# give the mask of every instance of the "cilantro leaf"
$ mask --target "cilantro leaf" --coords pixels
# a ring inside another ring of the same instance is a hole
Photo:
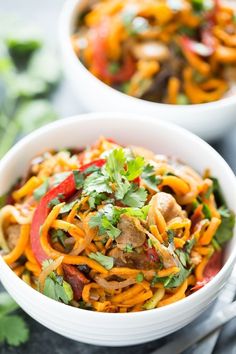
[[[233,231],[235,223],[235,217],[234,213],[229,210],[225,208],[223,209],[219,209],[222,217],[222,221],[214,237],[214,239],[220,246],[231,239],[233,235]],[[223,215],[222,213],[223,210]]]
[[[161,178],[160,178],[155,175],[155,171],[154,166],[150,165],[152,164],[148,164],[144,167],[143,171],[142,176],[141,176],[145,183],[146,183],[147,187],[155,191],[159,191],[158,190],[157,186],[162,182]]]
[[[213,182],[213,191],[218,208],[219,207],[223,205],[226,205],[225,199],[224,199],[223,195],[218,179],[214,177],[210,177]]]
[[[63,280],[63,277],[59,276],[54,272],[51,272],[49,276],[46,278],[43,291],[43,294],[57,301],[61,301],[67,304],[73,299],[73,291],[70,285],[70,284]]]
[[[21,344],[26,342],[29,338],[29,330],[24,320],[20,316],[14,315],[10,315],[12,316],[0,316],[0,343],[4,342],[4,339],[9,345],[14,346],[18,346]]]
[[[144,277],[143,273],[139,272],[141,273],[138,273],[136,277],[136,281],[137,283],[141,283],[144,279]]]
[[[83,174],[79,171],[78,170],[74,170],[73,172],[75,184],[76,185],[76,189],[78,190],[82,188],[84,182],[84,178]]]
[[[90,253],[88,257],[96,261],[106,268],[108,270],[112,269],[114,264],[114,260],[113,257],[106,256],[104,255],[100,252],[95,252],[97,253]]]
[[[106,234],[113,239],[114,239],[119,236],[121,231],[113,225],[117,225],[120,215],[121,211],[120,213],[114,206],[110,204],[107,204],[104,208],[99,210],[96,214],[91,217],[89,221],[89,225],[91,228],[98,227],[100,236],[101,235]]]
[[[75,200],[71,202],[66,204],[61,208],[60,213],[60,214],[67,213],[72,209],[77,202],[77,200]]]
[[[192,269],[191,268],[189,269],[184,268],[182,264],[180,264],[180,272],[174,275],[171,275],[167,277],[161,277],[155,276],[152,281],[153,284],[160,282],[164,285],[165,288],[174,288],[180,286],[189,275]]]
[[[124,165],[126,160],[125,158],[125,154],[124,149],[120,148],[121,149],[114,149],[108,156],[105,168],[109,176],[115,181],[120,178],[120,174],[124,174]]]
[[[126,176],[129,182],[135,179],[141,175],[143,171],[144,163],[144,158],[140,156],[135,157],[137,158],[131,160],[127,162],[127,169]]]
[[[109,184],[109,180],[107,176],[103,175],[100,171],[96,171],[88,176],[85,180],[83,190],[83,194],[88,195],[89,195],[94,192],[99,193],[104,193],[104,192],[108,193],[112,193],[112,190]]]
[[[147,198],[147,191],[143,188],[139,188],[137,185],[133,184],[129,190],[125,195],[123,199],[123,203],[128,206],[136,208],[142,208]]]
[[[38,187],[38,188],[34,190],[33,196],[35,200],[39,200],[45,195],[48,190],[49,184],[49,182],[48,177],[43,183],[43,184]]]
[[[29,337],[29,331],[25,322],[20,316],[16,315],[11,315],[12,312],[16,310],[19,306],[15,302],[7,293],[1,293],[0,296],[0,343],[3,343],[5,340],[9,345],[16,346],[27,341]]]
[[[91,209],[94,209],[96,206],[101,204],[101,202],[107,199],[107,195],[105,193],[101,193],[97,194],[98,193],[94,192],[90,194],[88,202]]]
[[[131,253],[133,252],[133,246],[130,244],[126,244],[126,245],[123,250],[124,252]]]

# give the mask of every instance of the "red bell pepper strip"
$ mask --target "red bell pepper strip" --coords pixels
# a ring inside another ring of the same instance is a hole
[[[83,289],[85,284],[89,283],[89,281],[82,272],[79,271],[76,267],[71,265],[63,264],[63,270],[65,278],[65,279],[71,286],[73,290],[74,300],[78,301],[79,300],[81,299]]]
[[[32,250],[37,260],[40,264],[46,259],[48,258],[41,245],[40,240],[40,229],[47,217],[50,211],[49,203],[55,198],[57,198],[61,201],[65,200],[72,196],[76,191],[76,185],[73,172],[66,179],[57,186],[52,189],[45,194],[40,201],[34,213],[32,222],[31,229],[30,237]],[[105,159],[99,159],[83,166],[78,171],[83,172],[88,168],[92,166],[102,167],[105,163]]]
[[[214,278],[217,273],[221,270],[222,266],[222,261],[223,256],[222,251],[216,251],[210,259],[204,271],[204,277],[202,281],[197,281],[196,285],[190,290],[194,292],[205,286],[208,282]]]
[[[106,38],[108,31],[108,25],[106,20],[101,25],[94,30],[94,34],[93,36],[91,45],[93,49],[93,62],[92,71],[96,74],[103,80],[107,81],[112,84],[122,83],[129,80],[135,72],[135,62],[131,55],[126,55],[124,59],[122,67],[118,71],[118,72],[114,74],[110,73],[108,68],[109,62],[106,53]]]

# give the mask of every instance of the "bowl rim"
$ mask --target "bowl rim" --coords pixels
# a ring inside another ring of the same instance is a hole
[[[52,134],[55,128],[58,129],[63,129],[64,126],[83,121],[96,121],[103,120],[118,119],[126,121],[128,120],[132,120],[136,122],[143,122],[152,124],[161,129],[162,128],[169,130],[181,135],[188,135],[192,140],[193,144],[200,144],[212,154],[215,155],[219,165],[224,169],[232,182],[235,192],[236,190],[236,179],[232,170],[220,154],[207,143],[199,137],[185,129],[175,124],[147,116],[134,114],[128,114],[116,112],[106,112],[104,113],[87,113],[73,116],[50,123],[43,127],[38,129],[24,137],[11,148],[2,159],[0,162],[0,174],[2,169],[6,168],[13,156],[18,154],[21,149],[24,149],[36,139],[42,139],[45,134]],[[174,303],[158,308],[146,311],[123,313],[109,313],[90,311],[70,306],[47,297],[22,281],[11,269],[4,261],[2,257],[0,257],[0,261],[6,265],[6,270],[10,276],[23,283],[29,291],[33,291],[32,295],[36,293],[43,296],[48,303],[50,305],[57,303],[57,305],[65,309],[67,308],[88,313],[93,313],[96,317],[101,318],[109,316],[111,318],[133,318],[148,317],[155,313],[161,315],[173,310],[177,311],[192,303],[198,303],[197,299],[199,299],[205,295],[210,294],[210,289],[214,289],[214,286],[220,285],[223,278],[231,269],[236,260],[236,245],[235,245],[229,257],[221,269],[213,279],[202,288],[189,296]],[[234,237],[236,237],[236,233],[234,231]]]
[[[199,112],[206,109],[210,110],[230,106],[236,103],[235,96],[236,98],[236,93],[231,95],[232,96],[222,98],[216,101],[204,103],[187,105],[174,105],[165,103],[155,102],[150,101],[131,96],[120,91],[105,83],[92,74],[85,66],[77,56],[72,46],[70,38],[71,32],[71,25],[74,24],[74,20],[78,12],[78,5],[82,3],[85,0],[68,0],[63,4],[59,18],[59,43],[62,53],[63,54],[69,56],[73,62],[74,65],[81,71],[100,89],[117,97],[117,99],[122,99],[123,101],[130,102],[137,105],[146,105],[146,107],[153,110],[159,108],[163,110],[171,110],[174,112],[175,110],[182,111],[184,110],[192,114],[193,109]]]

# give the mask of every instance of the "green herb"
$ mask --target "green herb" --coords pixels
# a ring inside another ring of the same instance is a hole
[[[141,283],[144,279],[144,277],[143,273],[139,272],[141,273],[138,273],[136,277],[136,281],[137,283]]]
[[[97,194],[97,192],[94,192],[90,194],[88,201],[90,208],[93,209],[98,205],[100,205],[102,201],[108,200],[107,199],[107,195],[105,193],[101,193]]]
[[[190,238],[192,239],[187,240],[187,241],[184,248],[185,248],[185,250],[189,255],[191,251],[196,242],[196,241],[195,237]]]
[[[84,181],[84,177],[82,173],[79,173],[81,172],[76,170],[74,171],[73,172],[74,177],[76,188],[77,190],[78,188],[78,190],[82,188]]]
[[[221,247],[218,243],[214,237],[211,242],[213,246],[216,251],[220,251],[221,249]]]
[[[61,203],[60,196],[58,195],[59,196],[54,198],[48,203],[48,207],[51,208]]]
[[[5,205],[6,205],[7,198],[7,194],[3,194],[5,195],[0,196],[0,208],[1,208]]]
[[[144,165],[144,158],[139,156],[135,157],[137,158],[131,160],[127,162],[127,170],[126,174],[125,174],[129,182],[134,180],[142,174]]]
[[[146,220],[148,214],[149,208],[150,210],[150,205],[146,205],[141,208],[121,208],[120,207],[119,212],[122,213],[135,217],[136,217],[143,220]]]
[[[124,252],[131,253],[133,252],[133,248],[131,244],[126,244],[126,246],[124,248]]]
[[[42,44],[39,32],[34,28],[20,27],[13,31],[8,32],[6,37],[5,40],[8,47],[13,53],[15,55],[25,55],[30,54],[38,49],[42,46]]]
[[[60,214],[67,213],[69,212],[78,201],[79,200],[75,200],[71,202],[66,204],[61,208],[60,213]]]
[[[186,105],[190,104],[190,102],[188,98],[185,94],[181,93],[179,94],[178,94],[176,103],[178,104],[176,105]]]
[[[53,242],[59,241],[64,247],[66,247],[65,240],[68,238],[66,234],[63,230],[58,229],[56,230],[54,229],[51,231],[52,241]]]
[[[58,273],[55,272],[51,272],[49,276],[46,278],[43,291],[43,294],[57,301],[63,302],[67,305],[73,298],[73,291],[70,285],[70,284],[63,280],[63,277],[56,274]]]
[[[112,74],[117,74],[119,72],[120,68],[120,64],[117,62],[111,62],[110,64],[109,62],[108,68],[108,72]]]
[[[229,210],[226,211],[226,208],[222,209],[220,209],[220,212],[222,217],[222,221],[214,237],[214,239],[218,244],[220,246],[231,239],[233,235],[233,231],[235,223],[235,217],[234,213]],[[222,213],[223,210],[223,215]]]
[[[33,194],[35,200],[39,200],[45,195],[48,190],[49,185],[49,181],[48,178],[42,183],[44,184],[40,185],[37,189],[36,188]]]
[[[185,267],[187,266],[187,263],[189,263],[189,258],[187,253],[180,249],[176,249],[175,252],[177,255],[182,265]]]
[[[193,28],[191,28],[186,26],[182,26],[178,29],[178,33],[182,35],[185,35],[189,37],[194,37],[196,34],[196,30]],[[181,104],[187,104],[185,103],[178,103]],[[185,97],[187,97],[184,94],[183,95]],[[182,94],[179,94],[181,95],[182,95]]]
[[[7,293],[1,293],[0,296],[0,343],[6,342],[8,344],[12,346],[18,346],[26,342],[29,338],[29,330],[24,320],[21,316],[17,315],[12,315],[12,312],[19,308],[18,306],[13,300]]]
[[[128,206],[135,208],[140,208],[144,205],[147,198],[147,191],[143,188],[139,188],[137,185],[133,184],[132,186],[125,195],[123,199],[123,203]]]
[[[108,193],[112,193],[112,190],[109,184],[109,180],[108,176],[104,175],[100,170],[89,175],[85,180],[83,188],[83,194],[86,195],[90,195],[90,194],[95,192],[98,193],[104,193],[104,192]]]
[[[161,178],[160,178],[155,175],[155,170],[153,165],[149,164],[145,166],[143,170],[142,176],[141,176],[145,183],[146,183],[147,187],[155,191],[159,191],[158,190],[157,186],[162,182]]]
[[[220,185],[218,179],[214,177],[210,177],[213,182],[213,191],[218,208],[219,207],[223,205],[226,205]]]
[[[210,209],[207,204],[203,204],[203,206],[202,211],[205,217],[210,220],[211,218],[211,213]]]
[[[96,215],[92,216],[89,221],[89,225],[91,228],[98,227],[99,233],[101,235],[107,234],[110,238],[114,239],[119,236],[121,231],[113,225],[117,225],[120,215],[120,213],[113,205],[109,204],[104,207],[104,208],[99,210],[96,214]]]
[[[192,269],[190,268],[189,270],[183,267],[181,263],[180,266],[180,271],[178,274],[167,276],[169,277],[158,277],[157,275],[153,278],[152,282],[153,286],[155,283],[161,282],[164,286],[166,288],[174,288],[180,286],[189,275],[191,273]]]
[[[204,9],[204,0],[192,0],[192,5],[194,10],[198,12],[201,11],[205,10]]]
[[[100,252],[95,252],[97,253],[90,253],[88,257],[96,261],[102,265],[102,266],[108,270],[112,269],[114,264],[114,260],[113,257],[106,256],[104,255]]]
[[[172,230],[167,230],[168,240],[169,243],[173,243],[175,235],[175,232]]]

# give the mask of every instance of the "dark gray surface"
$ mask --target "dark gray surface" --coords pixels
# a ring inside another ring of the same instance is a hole
[[[31,335],[28,343],[18,348],[11,348],[7,346],[0,346],[0,354],[29,354],[33,353],[38,354],[99,354],[118,354],[122,352],[124,354],[147,354],[159,347],[171,338],[170,336],[157,341],[142,345],[122,348],[115,348],[97,347],[75,342],[58,335],[48,330],[30,318],[25,315],[30,328]],[[21,17],[23,21],[29,21],[41,27],[43,33],[50,46],[57,47],[57,27],[58,17],[63,0],[28,0],[0,0],[0,15],[10,15],[14,14]],[[73,95],[68,83],[64,80],[59,90],[54,99],[55,106],[62,117],[64,117],[82,112],[84,111]],[[236,319],[225,326],[217,343],[214,354],[236,354]],[[217,141],[213,146],[217,149],[236,172],[236,125],[221,141]],[[191,335],[191,327],[189,324],[189,335]],[[188,354],[192,353],[191,349]],[[208,316],[205,312],[204,316]],[[207,352],[201,354],[208,354]]]

